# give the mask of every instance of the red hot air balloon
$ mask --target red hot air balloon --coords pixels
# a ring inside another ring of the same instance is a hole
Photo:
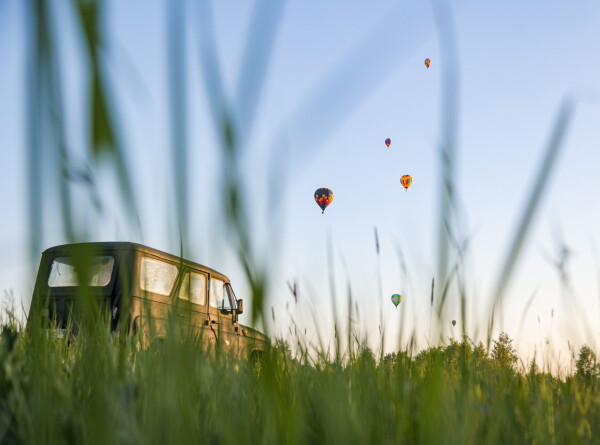
[[[327,206],[332,202],[333,198],[333,193],[330,189],[326,188],[320,188],[315,191],[314,196],[316,202],[322,210],[323,214]]]
[[[389,148],[391,144],[391,140],[392,139],[389,138],[385,139],[385,143],[388,148]]]
[[[427,66],[427,70],[429,68],[431,64],[431,60],[428,58],[424,61],[426,68]]]

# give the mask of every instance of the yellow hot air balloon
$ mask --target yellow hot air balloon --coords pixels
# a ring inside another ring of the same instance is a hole
[[[431,60],[428,58],[426,58],[424,62],[426,67],[427,67],[427,69],[429,68],[431,64]]]
[[[412,183],[412,177],[409,175],[403,175],[400,180],[402,184],[405,188],[407,190],[410,186]]]

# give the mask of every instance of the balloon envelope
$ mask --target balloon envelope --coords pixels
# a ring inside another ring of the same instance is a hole
[[[456,320],[452,320],[452,325],[455,326],[456,324]]]
[[[322,210],[323,214],[325,209],[332,201],[333,199],[333,193],[330,189],[326,188],[320,188],[315,191],[314,196],[316,202]]]
[[[389,138],[388,137],[385,141],[386,146],[389,147],[391,144],[391,139]]]
[[[400,180],[405,189],[408,189],[412,183],[412,177],[409,175],[403,175]]]
[[[402,296],[398,294],[393,294],[395,295],[392,295],[391,299],[394,305],[397,307],[402,300]]]
[[[431,64],[431,61],[428,57],[424,62],[426,67],[429,68]]]

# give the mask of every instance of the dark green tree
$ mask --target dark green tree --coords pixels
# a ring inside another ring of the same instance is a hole
[[[487,354],[486,349],[481,341],[476,345],[474,345],[473,350],[473,354],[475,359],[479,361],[482,361],[488,358]]]
[[[394,352],[392,352],[384,355],[383,362],[384,367],[385,367],[391,370],[395,367],[398,356],[398,354]]]
[[[497,365],[502,367],[514,369],[518,359],[516,352],[512,344],[513,340],[509,338],[508,334],[503,332],[499,336],[498,340],[494,340],[494,346],[491,354],[492,362]]]
[[[588,378],[599,375],[599,366],[597,363],[596,356],[593,350],[587,345],[583,345],[579,352],[579,356],[576,363],[576,375],[582,377]]]
[[[374,369],[376,366],[376,362],[375,355],[371,349],[370,349],[366,344],[362,345],[356,358],[356,364],[363,369]]]

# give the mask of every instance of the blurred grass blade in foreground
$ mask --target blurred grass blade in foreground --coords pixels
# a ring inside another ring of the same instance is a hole
[[[567,97],[563,101],[558,111],[549,140],[540,163],[538,171],[528,196],[525,201],[522,215],[518,222],[497,282],[491,308],[487,339],[489,345],[494,326],[496,312],[501,304],[506,290],[510,282],[514,268],[520,255],[540,205],[557,159],[564,144],[564,140],[575,110],[575,98]]]

